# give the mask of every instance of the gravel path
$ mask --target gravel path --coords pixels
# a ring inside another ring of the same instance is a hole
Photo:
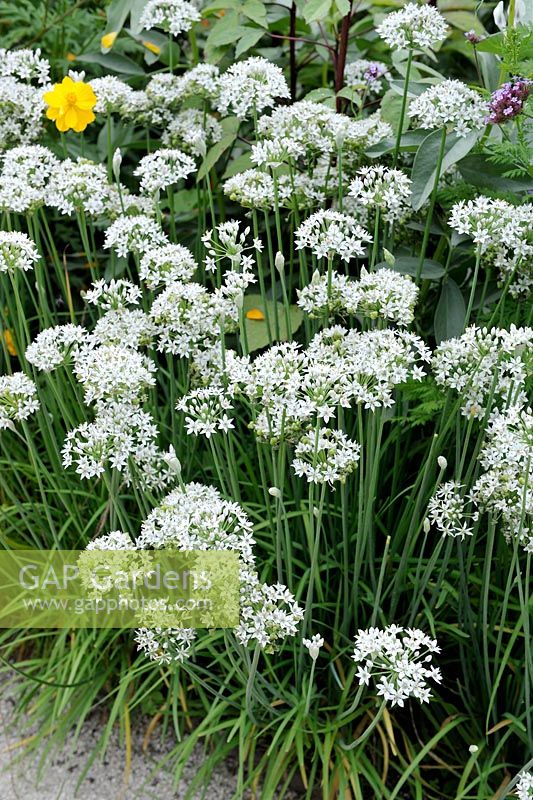
[[[14,704],[6,687],[0,686],[0,800],[181,800],[195,774],[197,765],[202,757],[201,751],[194,755],[177,790],[173,790],[171,776],[161,770],[155,778],[149,779],[157,759],[164,755],[157,734],[152,737],[146,755],[141,748],[146,725],[132,735],[132,760],[130,780],[126,788],[123,781],[125,757],[117,736],[113,739],[104,761],[95,760],[77,790],[89,754],[93,748],[99,726],[96,721],[87,723],[83,729],[75,748],[66,749],[54,756],[45,756],[46,768],[42,777],[38,778],[38,755],[34,754],[13,762],[21,748],[16,746],[29,732],[18,730],[13,721],[13,710]],[[194,794],[194,800],[228,800],[233,797],[235,789],[235,778],[229,768],[217,770],[209,787],[205,787],[203,792]]]

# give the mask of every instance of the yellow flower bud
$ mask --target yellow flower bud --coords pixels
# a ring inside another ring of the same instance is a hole
[[[117,37],[117,32],[109,32],[111,33],[104,34],[101,38],[101,45],[103,49],[111,49]]]

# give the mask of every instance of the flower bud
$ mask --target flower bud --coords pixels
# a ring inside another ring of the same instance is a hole
[[[275,259],[275,267],[277,271],[281,274],[284,270],[285,261],[284,257],[282,253],[278,251],[276,254]]]
[[[388,266],[393,267],[394,267],[395,263],[395,257],[390,251],[383,247],[383,251],[384,259]]]
[[[439,468],[443,471],[447,468],[448,464],[447,459],[442,456],[437,457],[437,461]]]
[[[120,176],[120,171],[122,160],[122,156],[120,148],[116,148],[113,155],[112,162],[112,166],[114,177],[118,183]]]
[[[269,495],[276,498],[281,498],[282,494],[280,490],[276,487],[270,487],[268,490]]]
[[[423,529],[426,534],[429,533],[430,529],[430,520],[427,518],[425,518],[423,522]]]

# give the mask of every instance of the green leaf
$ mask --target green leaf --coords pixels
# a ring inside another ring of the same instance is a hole
[[[236,117],[228,117],[221,122],[224,133],[222,139],[209,150],[204,160],[197,173],[197,182],[199,182],[208,175],[209,172],[217,162],[221,156],[234,142],[237,136],[240,124],[240,120]]]
[[[502,55],[504,48],[504,37],[502,32],[499,32],[485,38],[476,45],[477,51],[492,53],[498,55]]]
[[[146,4],[146,0],[132,0],[131,5],[130,23],[133,34],[138,34],[142,30],[142,26],[140,23],[140,18]]]
[[[486,187],[496,191],[505,192],[509,191],[517,193],[528,191],[533,191],[533,180],[524,179],[508,178],[504,177],[503,173],[506,169],[492,163],[483,155],[473,154],[462,160],[459,166],[459,170],[465,181],[477,187]]]
[[[337,9],[343,17],[347,15],[350,11],[351,7],[351,3],[347,0],[335,0],[335,5]]]
[[[442,133],[440,129],[432,132],[423,140],[415,156],[412,173],[412,206],[414,210],[419,210],[431,194],[435,181],[438,159],[441,143]],[[445,152],[441,168],[441,174],[452,165],[458,162],[467,155],[474,146],[481,133],[480,131],[474,131],[462,137],[452,133],[447,136],[445,147]]]
[[[267,23],[266,9],[263,3],[258,0],[246,0],[246,2],[241,6],[240,11],[248,18],[260,26],[266,27]]]
[[[107,10],[107,20],[104,35],[111,33],[119,34],[127,18],[131,11],[134,4],[134,0],[112,0]],[[108,53],[111,48],[106,48],[102,47],[102,53]]]
[[[397,132],[400,123],[402,102],[402,97],[393,90],[389,89],[384,95],[382,99],[380,114],[382,119],[393,127],[394,132]],[[409,117],[405,114],[403,122],[403,131],[405,131],[409,124]]]
[[[466,308],[464,299],[460,288],[454,280],[448,279],[442,286],[441,294],[435,311],[434,320],[434,331],[436,340],[438,345],[445,340],[459,336],[463,333],[466,313]]]
[[[235,50],[235,55],[238,57],[251,48],[262,38],[265,32],[263,28],[257,28],[248,26],[244,28],[245,32],[238,41]]]
[[[331,0],[307,0],[303,7],[303,14],[304,20],[308,23],[327,17],[330,11],[331,4]]]
[[[239,14],[234,10],[230,10],[221,18],[216,21],[207,37],[206,46],[210,48],[231,44],[237,41],[247,30],[239,22]]]
[[[97,64],[113,72],[128,75],[132,75],[145,76],[145,71],[131,59],[126,56],[114,52],[102,53],[97,52],[95,53],[87,53],[76,56],[76,61],[87,63],[92,63]]]
[[[401,257],[396,257],[394,265],[392,269],[397,272],[416,277],[419,264],[419,259],[415,257],[409,257],[403,256]],[[440,280],[445,273],[444,267],[439,262],[429,259],[424,259],[421,273],[421,277],[428,280]],[[391,268],[385,261],[376,265],[376,269],[381,268]]]
[[[335,96],[335,92],[331,89],[325,87],[313,90],[305,96],[305,101],[319,103],[325,100],[333,99]]]
[[[273,338],[276,330],[276,314],[278,320],[280,336],[279,340],[285,341],[289,339],[286,317],[283,304],[268,299],[265,304],[260,294],[251,294],[244,297],[243,311],[245,316],[245,326],[248,348],[250,352],[267,346],[270,342],[266,317],[268,312],[270,328]],[[289,307],[289,321],[291,335],[299,328],[303,320],[303,312],[299,307],[294,305]],[[253,309],[258,309],[265,315],[265,320],[253,320],[246,318],[246,313]]]
[[[486,33],[486,31],[483,25],[475,14],[468,11],[458,10],[454,11],[445,12],[444,16],[450,25],[462,31],[474,30],[477,34],[482,35]]]

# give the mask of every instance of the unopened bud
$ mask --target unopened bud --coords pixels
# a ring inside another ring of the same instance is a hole
[[[284,270],[285,261],[284,257],[282,253],[278,251],[276,254],[275,259],[275,267],[277,271],[281,274]]]
[[[205,140],[201,139],[199,139],[195,144],[200,156],[204,159],[207,151]]]
[[[234,301],[236,306],[238,310],[242,310],[244,302],[244,296],[242,291],[240,291],[235,294]]]
[[[479,747],[476,745],[470,745],[468,749],[469,749],[470,754],[474,754],[478,752],[479,751]]]
[[[383,253],[384,259],[388,266],[393,267],[395,264],[395,256],[389,251],[385,248],[383,248]]]
[[[122,162],[122,156],[120,148],[117,148],[113,154],[112,163],[112,167],[114,176],[117,181],[119,181],[121,164]]]
[[[448,464],[447,459],[442,456],[437,457],[437,461],[439,468],[443,471],[447,468]]]
[[[311,283],[312,285],[316,285],[320,282],[321,278],[320,272],[318,270],[314,270],[314,271],[311,278]]]
[[[163,459],[167,464],[170,470],[179,475],[181,472],[181,463],[176,454],[174,447],[171,444],[167,453],[163,454]]]
[[[268,490],[269,495],[276,498],[281,498],[282,494],[280,490],[276,487],[270,487]]]
[[[345,131],[342,129],[337,132],[337,133],[335,138],[337,150],[342,150],[346,136]]]
[[[423,529],[426,534],[429,533],[430,529],[430,522],[428,518],[425,518],[423,522]]]

